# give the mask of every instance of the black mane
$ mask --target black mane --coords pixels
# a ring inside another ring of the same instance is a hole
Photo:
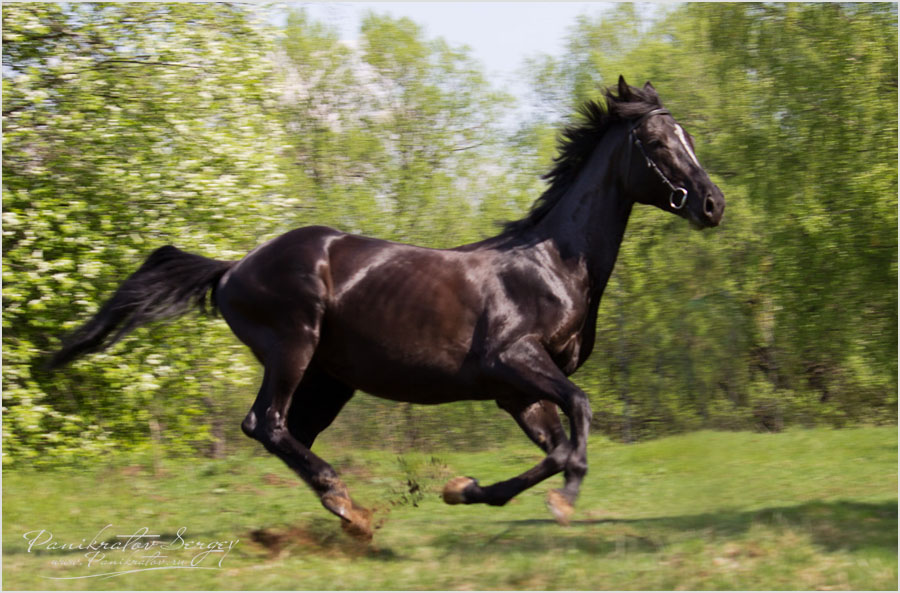
[[[604,92],[605,100],[594,100],[584,103],[577,111],[578,121],[565,129],[562,133],[558,143],[558,154],[554,159],[554,167],[542,178],[549,180],[549,186],[533,204],[529,213],[522,219],[505,223],[503,227],[503,234],[517,233],[531,228],[541,220],[567,192],[600,141],[609,128],[619,122],[638,118],[655,109],[662,107],[659,96],[649,83],[644,88],[628,87],[628,93],[616,96],[614,88],[607,88]]]

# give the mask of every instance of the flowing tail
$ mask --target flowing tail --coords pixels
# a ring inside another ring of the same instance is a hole
[[[137,327],[153,321],[182,315],[193,307],[198,307],[205,312],[216,312],[215,290],[222,276],[236,263],[216,260],[184,252],[172,246],[164,246],[153,252],[139,269],[126,280],[93,318],[66,339],[63,346],[49,361],[48,367],[52,369],[60,367],[83,355],[108,348]]]

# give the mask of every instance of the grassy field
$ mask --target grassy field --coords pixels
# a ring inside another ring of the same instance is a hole
[[[3,475],[3,585],[5,589],[833,589],[897,590],[897,427],[840,430],[810,430],[771,434],[704,432],[627,446],[594,437],[589,452],[590,468],[573,523],[565,528],[554,523],[544,506],[546,491],[562,482],[552,478],[501,508],[443,505],[438,496],[444,482],[455,475],[471,475],[486,483],[518,473],[540,458],[530,444],[479,453],[436,452],[408,454],[340,449],[326,443],[322,454],[341,471],[357,500],[375,509],[382,525],[369,546],[349,539],[334,520],[278,460],[264,456],[164,463],[159,476],[139,465],[109,465],[88,473],[7,471]],[[146,542],[148,538],[115,536],[157,534],[167,548],[88,550],[87,545]],[[107,577],[71,578],[151,568]],[[207,551],[212,542],[220,542],[224,552]]]

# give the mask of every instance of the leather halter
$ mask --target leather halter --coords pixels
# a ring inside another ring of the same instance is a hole
[[[630,171],[631,154],[633,146],[637,146],[644,158],[648,167],[652,169],[662,181],[670,189],[669,206],[674,210],[680,210],[685,206],[687,198],[688,192],[684,187],[674,185],[651,159],[643,147],[641,142],[634,133],[646,120],[655,115],[670,115],[669,110],[662,108],[657,108],[648,112],[633,122],[628,133],[629,143],[628,154],[626,164],[626,171]]]

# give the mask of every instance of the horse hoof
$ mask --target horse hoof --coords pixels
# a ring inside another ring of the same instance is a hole
[[[558,490],[550,490],[547,497],[547,505],[559,525],[569,526],[571,516],[574,512],[574,506],[562,492]]]
[[[466,499],[464,491],[470,486],[477,485],[477,481],[469,477],[457,477],[450,480],[443,489],[442,496],[445,503],[453,505],[466,503]]]
[[[365,517],[355,517],[349,520],[341,517],[341,524],[343,531],[355,539],[363,542],[367,542],[371,541],[373,537],[373,533],[370,520]]]
[[[344,531],[356,539],[369,542],[373,537],[372,520],[372,513],[367,509],[357,505],[348,497],[341,494],[333,494],[329,493],[321,498],[324,506],[340,517]]]

